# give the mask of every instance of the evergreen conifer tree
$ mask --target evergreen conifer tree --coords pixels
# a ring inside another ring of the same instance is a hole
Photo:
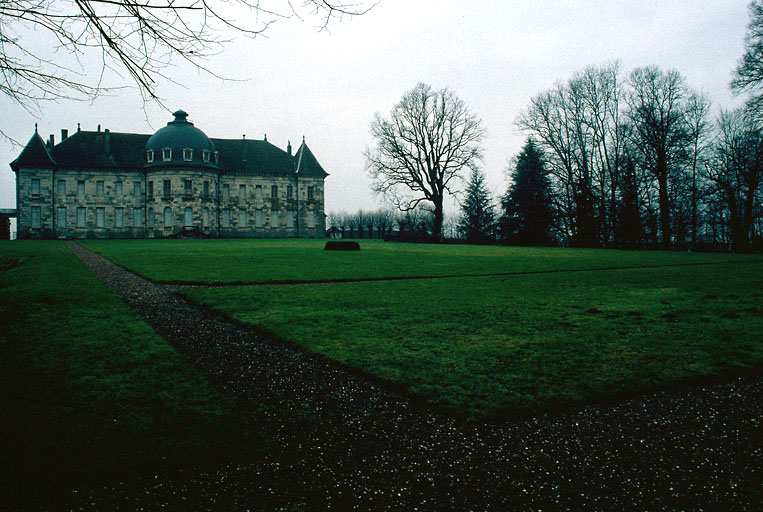
[[[519,245],[548,245],[553,239],[551,232],[554,220],[551,188],[545,167],[544,156],[532,139],[528,139],[516,159],[511,175],[512,182],[506,195],[502,199],[502,215],[500,221],[500,233],[503,240],[509,243]]]
[[[484,174],[478,168],[473,168],[469,182],[467,186],[465,198],[461,206],[461,217],[458,223],[458,229],[468,243],[487,243],[494,239],[495,216],[490,193],[485,184]]]

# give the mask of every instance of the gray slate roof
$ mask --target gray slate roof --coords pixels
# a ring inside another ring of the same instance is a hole
[[[19,156],[11,165],[14,171],[22,167],[39,168],[62,168],[107,169],[112,168],[143,169],[145,164],[145,147],[151,135],[100,131],[78,131],[49,149],[36,132]],[[304,142],[293,156],[264,140],[224,139],[211,139],[218,153],[221,172],[245,173],[290,174],[297,172],[302,175],[323,177],[327,175],[315,157]]]

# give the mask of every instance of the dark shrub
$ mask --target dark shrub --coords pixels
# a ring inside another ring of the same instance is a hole
[[[324,250],[347,251],[356,251],[360,250],[359,242],[351,241],[327,241]]]

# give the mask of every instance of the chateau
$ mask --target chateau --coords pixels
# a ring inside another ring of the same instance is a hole
[[[98,131],[78,130],[70,136],[62,129],[60,142],[56,145],[52,134],[46,144],[36,131],[16,160],[9,164],[16,175],[18,238],[157,238],[179,235],[230,237],[300,237],[321,238],[325,236],[324,180],[327,175],[304,141],[293,155],[290,142],[284,151],[264,140],[211,139],[187,120],[188,114],[179,109],[172,121],[152,135]]]

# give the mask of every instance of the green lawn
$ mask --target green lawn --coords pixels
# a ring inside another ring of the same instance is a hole
[[[119,478],[119,482],[159,464],[163,467],[258,456],[264,443],[248,417],[237,411],[231,401],[213,389],[205,379],[102,283],[60,242],[0,241],[0,428],[4,449],[0,464],[0,491],[4,507],[39,509],[62,506],[67,491],[84,483]]]
[[[426,399],[476,418],[521,410],[536,410],[568,402],[636,392],[710,376],[761,368],[763,360],[763,261],[644,269],[400,281],[199,289],[183,292],[190,298],[298,345],[397,384]],[[669,263],[730,257],[718,255],[683,255],[668,253],[617,253],[574,251],[460,247],[425,247],[426,258],[440,251],[467,256],[471,250],[492,268],[506,268],[488,254],[518,254],[524,268],[531,253],[541,255],[538,267],[584,267],[616,262],[625,265],[662,261]],[[383,245],[356,256],[389,254],[399,247],[402,260],[409,260],[413,246]],[[390,267],[401,268],[391,256]],[[227,260],[217,261],[219,266],[228,266]]]
[[[649,251],[586,250],[550,248],[513,248],[493,246],[468,246],[384,243],[379,241],[361,240],[361,252],[345,252],[323,251],[324,240],[284,240],[242,239],[238,240],[91,240],[81,242],[84,246],[101,253],[119,265],[159,282],[199,282],[214,283],[304,281],[420,276],[492,274],[570,269],[603,268],[716,262],[760,260],[760,256],[717,254],[695,254]]]

